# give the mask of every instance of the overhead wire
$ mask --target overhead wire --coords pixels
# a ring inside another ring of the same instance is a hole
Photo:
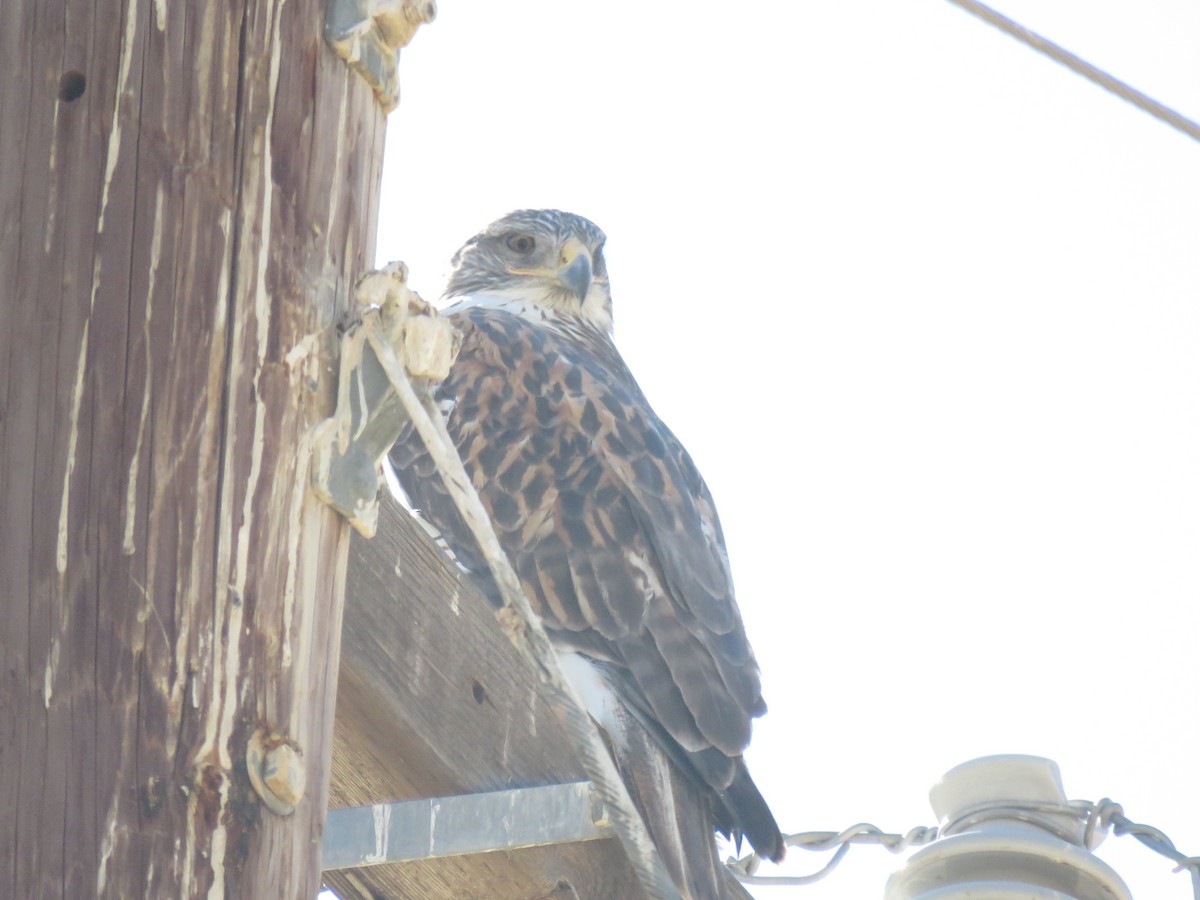
[[[782,886],[811,884],[824,878],[842,861],[852,844],[874,844],[898,853],[933,842],[948,832],[955,833],[964,825],[994,818],[1015,821],[1031,821],[1068,843],[1077,843],[1088,849],[1094,849],[1109,830],[1115,836],[1131,835],[1146,847],[1175,863],[1174,872],[1188,874],[1194,900],[1200,900],[1200,856],[1189,856],[1180,851],[1163,831],[1152,826],[1135,822],[1125,816],[1122,806],[1106,797],[1097,802],[1074,800],[1065,805],[1028,802],[999,807],[989,805],[971,810],[940,827],[922,826],[912,828],[905,834],[885,832],[871,824],[861,823],[839,832],[807,832],[785,836],[785,845],[816,852],[835,850],[820,870],[804,875],[758,875],[761,858],[753,851],[740,858],[727,860],[727,864],[739,881],[750,884]],[[1075,820],[1083,830],[1054,825],[1046,812]]]
[[[1074,54],[1052,41],[1012,20],[977,0],[948,0],[948,1],[1078,74],[1195,140],[1200,142],[1200,124],[1184,116]]]

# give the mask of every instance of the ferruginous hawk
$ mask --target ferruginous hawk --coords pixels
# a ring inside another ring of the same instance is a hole
[[[565,671],[604,728],[619,731],[633,722],[656,741],[694,790],[698,810],[655,810],[654,785],[662,776],[638,771],[629,735],[609,735],[614,755],[660,851],[686,896],[722,896],[713,832],[746,837],[760,855],[777,861],[785,852],[779,828],[743,762],[753,718],[765,712],[758,669],[735,600],[726,550],[713,498],[687,452],[651,408],[613,343],[611,301],[602,230],[581,216],[550,210],[510,213],[469,240],[455,255],[446,297],[456,301],[444,311],[462,332],[463,345],[449,376],[436,391],[447,426],[528,596],[558,651]],[[440,530],[462,564],[491,584],[477,548],[416,435],[409,430],[389,455],[410,502]]]

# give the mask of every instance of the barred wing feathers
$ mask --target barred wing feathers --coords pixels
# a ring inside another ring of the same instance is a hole
[[[556,644],[580,651],[609,668],[612,681],[647,725],[667,735],[685,761],[715,791],[725,809],[714,809],[717,825],[727,832],[741,827],[761,851],[752,820],[765,814],[770,825],[757,829],[771,843],[779,834],[739,757],[749,741],[751,718],[765,712],[758,671],[736,606],[720,524],[709,491],[684,448],[656,416],[607,335],[592,329],[572,331],[538,324],[506,311],[475,305],[452,315],[464,338],[460,356],[437,398],[449,412],[447,426],[526,590]],[[414,434],[400,439],[391,457],[413,504],[437,523],[466,566],[483,575],[478,552]]]

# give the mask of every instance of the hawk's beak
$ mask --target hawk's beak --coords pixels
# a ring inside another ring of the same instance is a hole
[[[571,237],[563,246],[557,271],[557,278],[560,283],[571,290],[578,298],[581,305],[585,300],[593,280],[593,274],[590,251],[577,238]]]

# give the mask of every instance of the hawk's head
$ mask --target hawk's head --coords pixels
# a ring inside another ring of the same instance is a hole
[[[502,217],[471,239],[453,256],[453,271],[445,296],[485,295],[551,313],[560,318],[585,322],[607,332],[612,326],[611,300],[603,252],[605,235],[595,224],[580,216],[557,210],[519,210]]]

